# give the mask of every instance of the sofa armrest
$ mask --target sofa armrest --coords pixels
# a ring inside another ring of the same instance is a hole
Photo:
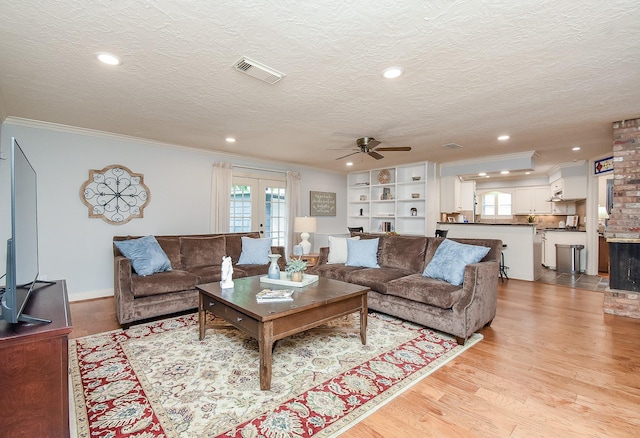
[[[470,264],[465,267],[463,285],[463,295],[459,301],[454,305],[453,310],[457,313],[462,313],[471,305],[478,306],[485,308],[486,312],[491,313],[495,316],[495,312],[497,305],[497,290],[499,274],[499,263],[495,261],[486,261],[473,264]]]
[[[129,259],[123,256],[114,256],[114,295],[116,306],[116,311],[119,322],[129,320],[133,312],[133,305],[134,297],[132,293],[132,267]]]

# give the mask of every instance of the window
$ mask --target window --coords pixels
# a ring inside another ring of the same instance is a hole
[[[493,192],[489,192],[482,195],[482,218],[505,219],[512,217],[512,195],[509,193],[495,191]]]
[[[230,197],[230,232],[240,232],[259,231],[262,236],[272,238],[274,246],[285,246],[285,225],[286,215],[285,198],[285,181],[254,177],[234,176]]]

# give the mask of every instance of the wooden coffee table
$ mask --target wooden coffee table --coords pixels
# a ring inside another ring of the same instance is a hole
[[[272,349],[275,341],[316,327],[336,318],[355,312],[360,312],[360,336],[362,344],[366,346],[367,308],[367,294],[370,289],[365,287],[330,279],[321,278],[316,282],[301,288],[294,288],[293,302],[257,303],[255,297],[256,293],[265,288],[276,289],[291,289],[288,287],[264,283],[260,283],[260,276],[234,279],[234,290],[221,290],[219,282],[199,285],[199,339],[203,340],[205,335],[207,311],[220,318],[252,337],[258,340],[260,360],[260,390],[269,390],[271,385],[272,365]]]

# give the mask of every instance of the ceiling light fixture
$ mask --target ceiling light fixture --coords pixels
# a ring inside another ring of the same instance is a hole
[[[95,55],[98,60],[103,63],[109,65],[114,66],[118,66],[123,64],[122,60],[118,57],[117,56],[110,53],[104,52],[97,52]]]
[[[501,135],[496,138],[500,141],[505,141],[509,139],[511,137],[508,135]]]
[[[236,139],[232,137],[227,137],[225,140],[226,142],[231,143],[235,143],[236,141]]]
[[[504,170],[500,172],[500,174],[505,175],[509,174],[510,172],[508,170]]]
[[[346,166],[353,166],[353,162],[346,162],[346,164],[345,162]]]
[[[574,147],[573,146],[572,151],[578,151],[582,149],[579,147]]]
[[[403,71],[403,67],[389,67],[382,72],[383,76],[388,79],[392,79],[397,78],[402,75]]]
[[[480,176],[485,176],[488,174],[485,172],[481,172],[477,175]]]

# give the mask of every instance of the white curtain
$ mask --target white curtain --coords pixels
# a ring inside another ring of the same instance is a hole
[[[286,171],[286,198],[285,203],[287,214],[286,222],[285,247],[287,256],[292,253],[294,244],[294,225],[295,217],[298,216],[301,210],[300,187],[301,175],[297,172]]]
[[[230,198],[232,182],[232,164],[224,162],[215,162],[213,168],[211,198],[210,233],[225,233],[229,232],[230,214]]]

